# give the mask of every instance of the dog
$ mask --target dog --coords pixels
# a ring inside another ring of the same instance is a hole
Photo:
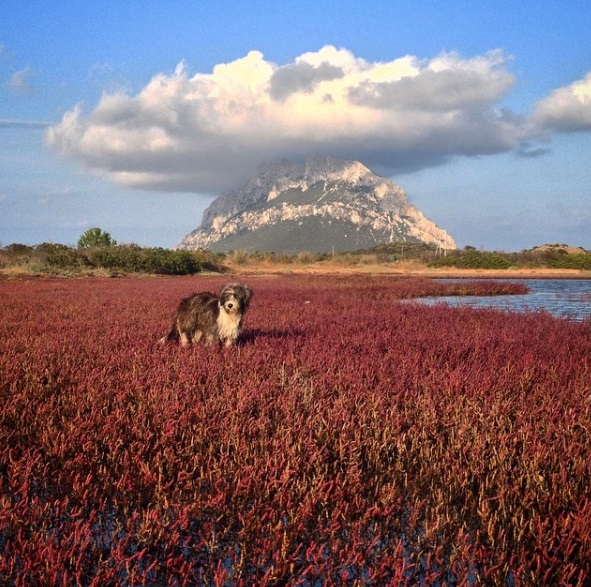
[[[202,340],[205,344],[210,345],[217,341],[226,348],[236,344],[241,331],[243,318],[249,306],[254,291],[245,284],[232,283],[226,285],[222,288],[219,296],[209,292],[195,293],[180,301],[170,332],[161,339],[161,343],[174,340],[180,340],[181,345],[185,347]]]

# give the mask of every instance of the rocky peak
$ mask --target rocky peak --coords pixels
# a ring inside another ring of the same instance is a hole
[[[266,163],[258,167],[256,174],[240,189],[225,192],[213,202],[205,211],[202,219],[201,228],[206,228],[218,226],[231,216],[246,208],[259,202],[272,200],[280,193],[287,189],[298,188],[305,191],[311,186],[320,181],[337,181],[367,185],[371,185],[373,178],[378,177],[358,161],[346,161],[329,157],[315,157],[307,160],[305,164],[292,163],[286,160]]]
[[[261,165],[254,176],[242,187],[222,194],[205,210],[200,227],[185,237],[179,248],[211,248],[216,251],[231,248],[252,248],[260,250],[327,250],[328,244],[336,251],[334,242],[339,241],[338,250],[365,248],[384,242],[406,240],[430,242],[453,248],[453,240],[409,203],[406,194],[397,184],[374,173],[360,162],[321,157],[309,159],[303,164],[280,161]],[[293,237],[289,247],[283,242],[282,232],[289,231]],[[343,240],[355,232],[355,239]],[[267,235],[262,240],[254,234]],[[310,235],[319,242],[310,242]]]

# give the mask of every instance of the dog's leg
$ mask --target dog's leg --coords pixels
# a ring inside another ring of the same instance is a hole
[[[163,344],[170,341],[177,340],[178,340],[179,336],[178,330],[177,329],[176,324],[173,324],[168,334],[160,339],[159,342]]]
[[[189,346],[190,342],[190,341],[186,333],[181,331],[180,336],[181,347],[185,347]]]

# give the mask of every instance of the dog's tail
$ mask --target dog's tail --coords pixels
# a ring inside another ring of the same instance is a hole
[[[170,341],[177,340],[179,340],[179,333],[175,323],[173,324],[168,334],[161,338],[159,341],[162,345]]]

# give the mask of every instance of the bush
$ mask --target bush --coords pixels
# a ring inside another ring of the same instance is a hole
[[[441,257],[432,261],[429,265],[434,267],[441,266],[449,266],[461,268],[478,269],[507,269],[514,264],[505,256],[496,252],[482,252],[471,248],[464,251],[454,251],[445,257]]]
[[[226,255],[226,259],[229,263],[239,265],[244,265],[250,262],[251,255],[247,251],[241,250],[231,250]]]
[[[162,248],[142,248],[136,245],[119,245],[112,247],[102,247],[90,249],[87,254],[89,261],[93,266],[123,271],[172,275],[184,275],[197,273],[202,270],[205,260],[203,255],[197,251],[188,251],[170,250]]]
[[[52,268],[65,269],[78,269],[87,265],[88,262],[84,255],[78,252],[77,250],[62,244],[46,243],[42,243],[36,247],[34,257],[43,264]]]
[[[28,245],[13,243],[0,250],[0,267],[7,267],[24,264],[29,262],[34,252],[34,248]]]
[[[172,275],[183,275],[197,273],[202,269],[204,259],[196,252],[176,250],[169,250],[161,248],[144,249],[144,270],[154,273]]]
[[[569,254],[567,253],[563,255],[557,255],[551,258],[546,259],[546,265],[553,268],[566,269],[591,270],[591,254],[577,253]]]
[[[298,253],[294,256],[294,262],[297,264],[305,265],[313,263],[317,261],[317,256],[313,253],[307,251],[303,251]]]

